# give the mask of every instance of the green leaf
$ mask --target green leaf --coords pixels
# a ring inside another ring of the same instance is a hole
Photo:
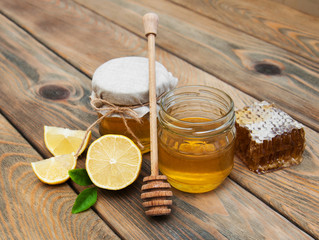
[[[80,193],[76,199],[72,209],[72,213],[74,214],[79,213],[86,210],[92,206],[94,205],[97,200],[97,187],[91,187],[93,188],[88,188],[84,190]]]
[[[79,185],[84,186],[92,185],[93,184],[88,175],[86,169],[72,169],[74,170],[69,170],[68,174],[73,181]]]

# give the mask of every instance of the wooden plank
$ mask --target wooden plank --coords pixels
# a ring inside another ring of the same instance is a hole
[[[301,2],[302,1],[294,0],[271,0],[273,1],[284,4],[284,5],[288,6],[305,13],[308,14],[318,17],[319,17],[319,7],[318,0],[305,0]]]
[[[0,173],[0,216],[1,226],[0,224],[1,239],[106,239],[119,239],[115,233],[110,229],[98,215],[91,210],[79,215],[73,215],[70,213],[77,194],[67,184],[63,184],[58,187],[48,186],[38,181],[33,172],[30,163],[39,160],[43,159],[28,143],[7,121],[0,113],[0,164],[1,168]]]
[[[267,99],[274,102],[291,115],[314,129],[319,130],[319,123],[317,119],[319,115],[319,106],[315,103],[319,102],[319,87],[317,83],[319,79],[319,63],[312,62],[301,57],[231,28],[164,0],[153,1],[141,0],[95,0],[91,1],[75,0],[78,2],[140,36],[144,36],[143,30],[140,26],[142,17],[146,12],[153,11],[159,14],[160,19],[157,40],[158,45],[202,69],[218,77],[228,83],[260,100]],[[313,42],[315,50],[318,43],[317,38],[308,41]],[[308,24],[304,23],[304,29],[308,28]]]
[[[236,238],[260,238],[264,236],[271,238],[293,238],[310,239],[312,238],[231,180],[227,179],[222,186],[215,191],[205,194],[186,194],[175,190],[174,204],[172,216],[156,219],[145,217],[140,196],[140,188],[142,184],[142,177],[149,175],[149,163],[145,158],[141,174],[137,181],[127,188],[120,191],[112,191],[98,190],[98,201],[94,207],[100,216],[123,238],[144,239],[163,239],[188,238],[193,239]],[[53,125],[78,129],[83,129],[91,124],[93,113],[87,103],[90,88],[89,79],[77,71],[33,39],[27,34],[4,18],[0,17],[2,23],[0,27],[0,36],[2,40],[0,70],[1,74],[5,80],[0,82],[0,109],[34,146],[45,156],[50,156],[44,147],[42,125]],[[192,80],[195,75],[210,84],[220,83],[220,81],[214,81],[213,77],[162,51],[159,55],[166,63],[181,65],[182,69],[187,70],[186,74]],[[69,95],[59,91],[38,91],[41,86],[60,86],[65,89],[70,88]],[[84,160],[79,159],[77,167],[84,167]],[[138,44],[139,38],[132,36],[132,43]],[[121,50],[123,46],[114,44],[115,48]],[[79,190],[84,189],[74,184],[73,187]],[[229,88],[237,94],[237,90]],[[95,127],[94,138],[97,136]],[[55,10],[50,7],[50,12]],[[126,30],[121,32],[127,34]]]
[[[235,1],[229,0],[216,1],[192,0],[169,0],[202,15],[222,23],[228,26],[239,30],[292,52],[314,61],[319,62],[319,50],[317,46],[319,37],[319,18],[301,12],[292,8],[276,2],[277,1],[257,0],[239,0]],[[301,4],[306,5],[306,1],[297,1]],[[319,5],[317,1],[317,13],[319,9]]]
[[[161,0],[152,3],[148,1],[111,0],[105,1],[98,0],[90,1],[77,0],[83,4],[109,19],[142,36],[144,35],[141,25],[141,16],[148,11],[155,11],[159,13],[161,18],[157,43],[161,46],[199,67],[259,99],[267,99],[274,102],[294,117],[319,131],[319,124],[316,117],[319,113],[319,106],[315,103],[319,101],[317,81],[319,77],[319,64],[310,62],[300,57],[232,29],[168,2]],[[96,17],[83,19],[82,9],[76,6],[65,12],[51,13],[43,12],[41,8],[43,3],[32,1],[23,2],[6,0],[1,2],[3,11],[28,30],[52,49],[89,75],[93,73],[97,66],[112,56],[115,57],[127,55],[140,55],[142,50],[139,45],[132,45],[130,39],[114,33],[118,31],[106,21],[104,25],[96,25]],[[73,6],[71,2],[50,2],[51,6],[57,9],[63,9],[64,5]],[[120,51],[113,51],[115,41],[120,41],[126,48]],[[113,41],[102,41],[106,30],[113,37]],[[77,28],[68,25],[67,22],[75,24],[81,22],[82,25]],[[258,72],[271,73],[277,73],[281,71],[280,75],[266,75]]]
[[[170,60],[166,60],[168,67],[169,65],[180,67],[181,69],[185,69],[184,68],[188,70],[188,67],[184,66],[179,63],[174,63],[174,60],[173,62]],[[189,77],[189,73],[191,75],[193,75],[193,77],[197,77],[197,75],[192,73],[190,73],[187,71],[184,72],[183,70],[182,74],[181,78],[182,76],[182,78]],[[122,51],[124,51],[122,47],[121,50],[119,48],[119,52]],[[181,70],[179,74],[180,76],[181,74]],[[161,59],[164,61],[165,61],[165,59]],[[178,70],[176,72],[178,75]],[[119,33],[122,34],[122,32]],[[185,76],[182,75],[184,74]]]

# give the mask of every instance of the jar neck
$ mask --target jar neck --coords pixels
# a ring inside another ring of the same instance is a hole
[[[195,138],[206,137],[221,134],[231,130],[234,125],[235,121],[234,104],[231,98],[224,92],[215,88],[203,86],[186,86],[178,88],[166,93],[162,98],[160,104],[160,110],[158,116],[159,122],[162,127],[176,134],[190,136]]]

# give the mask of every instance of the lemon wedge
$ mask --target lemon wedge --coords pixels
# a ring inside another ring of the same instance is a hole
[[[35,174],[41,182],[52,185],[59,184],[66,182],[69,178],[69,176],[68,171],[76,168],[77,160],[72,154],[65,154],[67,155],[63,155],[52,157],[51,158],[31,163],[32,168]]]
[[[45,145],[50,152],[55,156],[67,154],[76,153],[80,146],[85,136],[86,131],[78,130],[73,130],[65,128],[56,127],[50,126],[44,126],[44,139]],[[89,143],[91,138],[91,133],[90,131],[79,153],[79,155],[85,150]]]

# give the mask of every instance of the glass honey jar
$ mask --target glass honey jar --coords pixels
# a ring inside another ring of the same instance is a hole
[[[160,104],[160,110],[158,116],[159,127],[158,128],[158,141],[159,167],[160,171],[168,177],[168,180],[172,186],[182,191],[193,193],[200,193],[210,191],[219,186],[230,173],[233,167],[234,161],[234,149],[236,133],[235,122],[234,104],[231,98],[224,92],[215,88],[203,86],[184,86],[173,90],[165,94],[162,98]]]
[[[101,119],[99,129],[100,135],[111,134],[117,134],[124,135],[132,139],[140,148],[143,154],[150,150],[150,135],[149,108],[148,104],[149,100],[149,72],[148,59],[143,57],[128,57],[116,58],[108,61],[97,68],[93,75],[92,82],[91,104],[98,114]],[[166,92],[174,88],[177,84],[178,80],[160,63],[156,61],[156,93],[159,99]]]

